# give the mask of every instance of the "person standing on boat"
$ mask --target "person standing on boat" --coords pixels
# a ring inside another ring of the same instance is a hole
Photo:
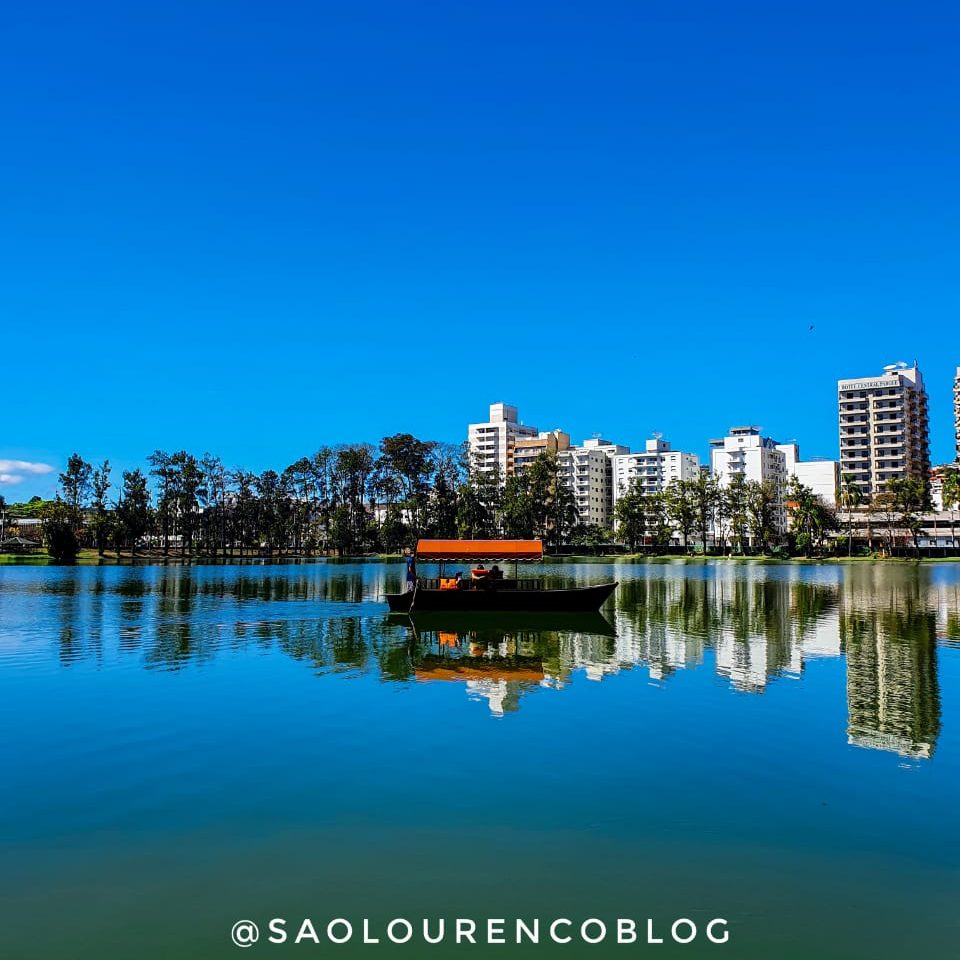
[[[416,563],[414,553],[408,552],[405,557],[406,565],[406,591],[409,592],[415,590],[416,580]]]

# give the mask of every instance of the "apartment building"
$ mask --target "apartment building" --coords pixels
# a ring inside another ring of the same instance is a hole
[[[772,483],[778,492],[778,506],[775,515],[777,529],[782,532],[787,529],[787,518],[785,508],[780,506],[787,479],[786,455],[774,439],[762,435],[759,426],[740,426],[732,428],[726,437],[710,440],[711,456],[711,470],[721,486],[728,486],[735,476],[742,476],[748,481]]]
[[[570,436],[559,429],[547,432],[542,432],[532,438],[518,438],[514,441],[513,456],[513,471],[518,474],[529,467],[538,457],[544,454],[555,454],[570,449]]]
[[[572,492],[580,523],[605,527],[612,527],[613,511],[613,463],[618,455],[628,452],[628,448],[601,438],[595,437],[558,454],[558,478]]]
[[[913,477],[927,482],[930,464],[928,400],[921,373],[916,364],[912,367],[899,363],[886,366],[882,375],[871,378],[842,379],[838,381],[838,402],[840,445],[840,472],[843,477],[850,476],[865,494],[872,495],[881,491],[889,479]]]
[[[519,422],[517,407],[503,403],[496,403],[489,406],[489,418],[487,422],[468,425],[468,443],[471,462],[478,469],[486,471],[498,470],[501,480],[514,473],[514,451],[517,440],[528,438],[537,438],[538,434],[536,427],[524,425]]]
[[[672,450],[668,442],[658,436],[646,441],[644,450],[619,454],[613,458],[613,505],[625,494],[635,490],[646,495],[663,491],[669,484],[676,480],[693,479],[700,470],[700,460],[696,454]]]
[[[957,368],[953,391],[954,401],[955,446],[955,452],[956,462],[960,464],[960,365]]]

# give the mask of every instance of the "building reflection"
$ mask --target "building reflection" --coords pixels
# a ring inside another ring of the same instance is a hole
[[[739,694],[762,695],[773,683],[802,677],[813,660],[842,657],[846,672],[847,740],[852,746],[889,751],[910,758],[932,757],[941,731],[938,646],[960,644],[960,580],[943,566],[869,563],[818,567],[719,564],[645,564],[629,569],[604,615],[434,621],[383,616],[378,597],[399,585],[399,573],[387,566],[364,570],[346,564],[332,576],[322,569],[160,567],[62,570],[17,587],[17,624],[53,623],[54,653],[64,667],[113,656],[154,670],[181,671],[232,651],[277,650],[319,674],[374,674],[389,682],[460,685],[467,699],[481,702],[497,717],[516,712],[528,697],[540,691],[562,691],[577,677],[599,682],[628,669],[642,671],[657,685],[669,685],[684,670],[708,671]]]
[[[773,677],[801,675],[807,659],[841,654],[837,615],[839,588],[834,584],[795,579],[746,578],[732,567],[708,578],[684,579],[653,576],[624,584],[617,603],[615,622],[620,662],[613,669],[643,663],[655,681],[665,681],[678,670],[703,665],[710,650],[716,672],[740,691],[762,692]]]
[[[875,587],[886,578],[883,571],[851,570],[846,580],[839,626],[847,663],[848,742],[856,746],[892,751],[906,757],[930,758],[935,749],[941,726],[937,655],[938,626],[949,632],[958,607],[943,604],[943,597],[932,587],[929,568],[919,567],[911,579],[893,578],[879,591]]]

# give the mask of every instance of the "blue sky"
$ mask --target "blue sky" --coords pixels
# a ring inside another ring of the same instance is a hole
[[[61,466],[71,451],[127,468],[156,448],[219,452],[230,465],[281,467],[324,443],[370,440],[401,430],[457,441],[493,400],[512,400],[528,423],[639,445],[655,429],[681,448],[706,453],[706,441],[736,423],[757,423],[778,439],[797,438],[805,456],[837,456],[835,379],[876,373],[888,362],[918,358],[931,394],[933,460],[952,458],[951,386],[959,359],[957,271],[960,84],[953,40],[960,18],[952,5],[885,3],[308,3],[22,4],[5,11],[0,204],[0,305],[7,372],[0,454],[0,491],[9,499],[53,490],[53,476],[3,470],[4,459]]]

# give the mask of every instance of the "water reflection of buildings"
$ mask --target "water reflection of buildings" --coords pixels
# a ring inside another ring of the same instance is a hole
[[[937,663],[938,626],[949,632],[951,609],[931,583],[929,568],[919,567],[912,578],[885,573],[885,568],[852,568],[846,577],[839,625],[847,660],[848,741],[853,745],[892,751],[907,757],[928,758],[933,755],[940,729],[940,702]],[[958,607],[951,607],[954,619]]]
[[[628,571],[606,616],[550,622],[537,615],[527,623],[474,625],[424,631],[414,640],[408,618],[387,624],[374,603],[384,589],[399,585],[399,570],[344,565],[331,572],[320,566],[292,568],[79,568],[15,586],[17,603],[8,605],[0,653],[34,622],[55,623],[56,651],[63,666],[115,655],[153,670],[178,671],[233,650],[276,649],[317,673],[357,674],[369,672],[391,681],[439,680],[459,682],[470,699],[483,700],[495,715],[513,713],[534,690],[562,690],[576,674],[598,681],[624,670],[645,669],[654,682],[665,685],[680,670],[708,665],[738,692],[762,693],[776,677],[799,677],[813,658],[845,656],[849,744],[927,758],[935,751],[940,728],[937,644],[960,644],[960,577],[944,566],[864,563],[830,567],[769,567],[732,564],[643,565]]]
[[[624,584],[615,617],[620,665],[646,664],[652,678],[661,682],[678,670],[703,664],[706,650],[712,648],[716,671],[740,690],[761,692],[773,676],[800,676],[807,659],[841,654],[837,617],[838,589],[835,584],[796,580],[746,578],[733,567],[709,578],[685,579],[658,577],[637,580]]]

